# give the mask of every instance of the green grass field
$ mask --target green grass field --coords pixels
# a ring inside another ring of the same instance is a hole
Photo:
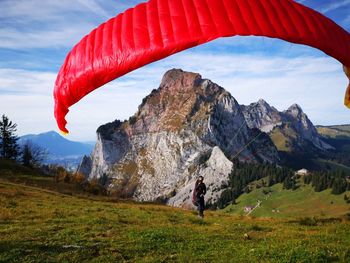
[[[291,129],[287,127],[284,127],[283,133],[282,130],[278,127],[271,132],[270,137],[273,142],[278,150],[278,151],[287,152],[291,152],[292,149],[290,145],[291,144],[290,142],[291,140],[296,138],[296,136],[295,132]]]
[[[345,202],[344,195],[350,196],[350,191],[340,195],[331,195],[331,188],[321,192],[315,192],[311,186],[299,183],[300,187],[295,190],[283,190],[282,184],[277,184],[271,187],[264,187],[259,189],[255,189],[250,193],[241,195],[236,201],[237,205],[231,205],[225,208],[224,211],[236,215],[244,215],[244,207],[254,205],[260,200],[262,204],[249,215],[259,217],[284,218],[285,219],[303,217],[317,217],[321,218],[340,217],[350,213],[350,205]]]
[[[298,217],[280,219],[256,218],[233,215],[224,211],[206,211],[206,218],[202,220],[196,217],[195,212],[159,205],[128,202],[114,202],[105,198],[82,196],[74,196],[47,189],[42,189],[43,185],[33,186],[34,182],[28,183],[28,177],[26,185],[18,183],[23,179],[10,180],[0,175],[0,262],[332,262],[350,262],[350,222],[344,218],[335,220],[298,219]]]

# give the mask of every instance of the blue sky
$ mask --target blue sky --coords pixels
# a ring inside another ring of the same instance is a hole
[[[261,37],[232,37],[218,40],[175,55],[137,70],[104,86],[90,94],[72,107],[67,117],[70,134],[67,139],[84,141],[95,139],[95,131],[99,125],[118,119],[126,119],[134,113],[141,101],[152,89],[157,88],[164,72],[171,68],[181,68],[188,71],[197,72],[227,89],[242,104],[248,104],[262,98],[280,110],[287,109],[292,103],[299,103],[315,124],[342,124],[350,122],[350,111],[343,106],[343,98],[348,81],[342,71],[340,63],[317,50],[307,47]],[[81,38],[107,19],[143,1],[89,0],[0,0],[0,114],[4,113],[17,123],[19,135],[42,132],[57,129],[53,114],[53,101],[52,94],[56,75],[68,52]],[[350,0],[298,0],[302,3],[326,15],[350,32]]]

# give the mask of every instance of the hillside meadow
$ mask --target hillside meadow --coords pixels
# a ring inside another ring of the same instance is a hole
[[[350,198],[350,190],[340,195],[335,195],[331,194],[331,189],[327,189],[321,192],[315,192],[311,185],[304,184],[299,181],[297,190],[284,190],[282,184],[276,184],[270,187],[263,187],[241,195],[236,201],[236,204],[228,206],[223,210],[234,215],[244,215],[244,206],[253,206],[257,204],[257,200],[261,200],[261,205],[251,212],[250,216],[261,217],[266,217],[286,219],[290,218],[307,217],[330,218],[339,218],[349,213],[350,216],[350,206],[344,199],[344,195],[349,196]]]
[[[39,182],[49,179],[32,176],[32,181],[28,181],[29,176],[23,176],[12,181],[8,176],[0,176],[0,262],[333,262],[350,262],[350,222],[345,218],[301,218],[295,217],[275,219],[269,218],[258,218],[235,215],[222,211],[206,211],[205,220],[197,219],[195,212],[159,205],[110,200],[105,198],[60,193],[51,189],[43,189]]]

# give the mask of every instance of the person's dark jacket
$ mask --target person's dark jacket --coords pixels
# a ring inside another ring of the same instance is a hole
[[[196,188],[196,196],[197,198],[204,197],[204,196],[206,193],[206,185],[202,182],[198,184]]]

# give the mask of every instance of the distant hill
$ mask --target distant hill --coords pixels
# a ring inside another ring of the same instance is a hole
[[[335,162],[345,165],[350,168],[350,123],[345,125],[320,126],[316,126],[318,133],[322,136],[322,140],[335,147],[335,151],[333,151],[332,157],[327,159],[332,162]]]
[[[319,126],[315,126],[299,105],[294,104],[284,111],[280,112],[275,108],[262,99],[247,106],[242,105],[243,113],[250,128],[256,128],[267,133],[278,150],[282,165],[298,170],[304,168],[311,170],[343,170],[350,171],[350,125]]]
[[[325,137],[334,138],[342,138],[346,137],[350,139],[350,124],[345,124],[347,125],[341,125],[323,126],[316,126],[318,133]]]
[[[223,211],[237,215],[244,215],[248,213],[244,211],[244,207],[254,207],[260,199],[261,204],[250,213],[251,216],[261,217],[284,218],[293,218],[301,216],[310,217],[314,216],[323,217],[336,217],[344,215],[349,211],[349,206],[344,199],[344,195],[350,196],[350,192],[348,191],[340,195],[335,195],[331,194],[331,189],[328,189],[321,192],[315,192],[311,185],[306,185],[301,183],[299,188],[295,190],[284,190],[282,184],[277,184],[271,187],[267,187],[257,188],[250,192],[242,195],[236,200],[237,204],[227,206]]]
[[[332,146],[324,142],[321,137],[316,128],[306,114],[298,104],[291,105],[287,110],[280,112],[275,108],[262,99],[257,102],[246,106],[242,105],[243,114],[250,128],[256,128],[269,134],[274,143],[279,151],[284,152],[298,153],[307,151],[311,149],[317,152],[335,149]]]
[[[40,146],[42,148],[47,150],[49,155],[47,162],[52,163],[67,164],[77,166],[81,160],[84,155],[89,155],[93,149],[93,145],[89,143],[85,143],[72,141],[66,139],[55,131],[50,131],[45,133],[35,134],[31,134],[22,136],[19,140],[19,144],[22,145],[29,141],[36,145]]]

